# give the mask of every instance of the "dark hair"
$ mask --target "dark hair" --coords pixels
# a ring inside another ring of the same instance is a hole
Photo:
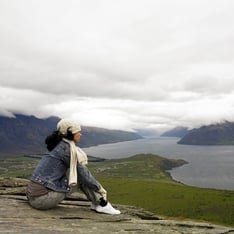
[[[54,131],[52,134],[46,137],[45,142],[47,146],[47,149],[50,151],[52,151],[58,143],[62,140],[63,136],[58,132],[60,131]]]
[[[62,135],[58,130],[53,132],[52,134],[46,137],[45,142],[47,146],[47,149],[50,151],[52,151],[56,146],[62,139],[63,138],[65,138],[69,140],[73,140],[74,136],[70,130],[69,129],[68,127],[67,133],[66,135]]]
[[[67,134],[63,137],[69,140],[73,140],[74,136],[74,135],[70,129],[70,126],[67,130]]]

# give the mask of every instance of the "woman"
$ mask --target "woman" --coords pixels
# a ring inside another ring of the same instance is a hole
[[[107,200],[107,192],[102,186],[91,174],[85,165],[88,163],[87,155],[78,147],[75,144],[79,142],[81,137],[81,129],[79,124],[73,121],[67,119],[63,119],[58,122],[56,131],[46,138],[46,142],[48,151],[40,161],[34,171],[27,188],[27,196],[29,203],[33,208],[45,210],[55,207],[59,203],[66,197],[66,194],[71,192],[71,186],[77,186],[77,184],[91,202],[92,202],[91,209],[97,211],[95,212],[110,214],[120,214],[120,211],[115,209]]]

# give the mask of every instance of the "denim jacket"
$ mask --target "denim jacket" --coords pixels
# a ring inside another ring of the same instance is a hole
[[[45,154],[39,162],[33,173],[31,177],[31,180],[44,186],[52,190],[59,192],[70,192],[71,189],[68,185],[68,179],[66,175],[67,170],[70,166],[70,148],[69,144],[63,141],[61,141],[53,150]]]

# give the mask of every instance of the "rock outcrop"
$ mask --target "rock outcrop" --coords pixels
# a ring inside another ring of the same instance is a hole
[[[180,221],[164,219],[163,217],[159,217],[140,208],[122,205],[113,205],[122,211],[123,214],[111,216],[112,215],[99,214],[90,210],[90,202],[86,200],[85,196],[77,192],[70,196],[60,204],[57,208],[45,211],[35,210],[28,205],[25,195],[25,188],[28,182],[28,180],[12,178],[0,178],[0,233],[15,233],[19,234],[23,233],[42,234],[40,233],[47,234],[64,233],[68,234],[73,233],[82,233],[89,234],[93,233],[97,234],[108,233],[137,233],[182,234],[202,233],[205,234],[222,234],[234,233],[234,228],[215,225],[208,223],[189,221]]]

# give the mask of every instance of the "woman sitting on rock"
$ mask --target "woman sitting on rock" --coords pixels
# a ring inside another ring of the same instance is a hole
[[[33,208],[45,210],[55,207],[59,203],[65,198],[67,193],[71,192],[71,186],[77,186],[77,184],[91,202],[92,202],[91,209],[101,213],[112,214],[120,214],[120,211],[115,209],[107,200],[107,192],[102,186],[91,174],[85,165],[88,163],[87,155],[78,147],[75,145],[80,141],[81,135],[81,128],[79,124],[73,121],[66,119],[61,119],[57,125],[57,130],[47,137],[45,141],[47,145],[48,152],[44,155],[38,164],[33,173],[27,188],[27,196],[29,203]]]

